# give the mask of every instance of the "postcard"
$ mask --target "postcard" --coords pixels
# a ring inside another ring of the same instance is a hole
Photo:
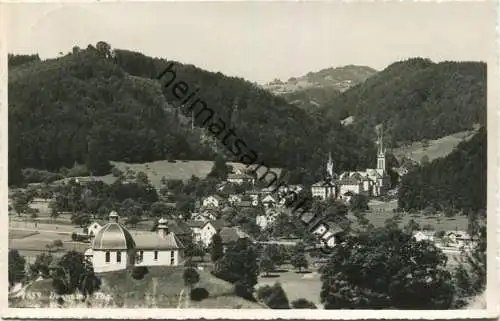
[[[495,34],[497,12],[494,2],[171,2],[3,3],[3,62],[2,130],[4,163],[2,202],[7,210],[3,272],[7,276],[1,317],[26,318],[311,319],[498,318],[497,241],[498,176],[497,76]]]

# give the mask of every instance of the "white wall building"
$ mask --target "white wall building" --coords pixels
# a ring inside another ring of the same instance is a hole
[[[95,272],[106,272],[126,269],[127,267],[138,266],[175,266],[181,264],[183,260],[183,246],[173,232],[169,232],[165,219],[160,219],[157,233],[151,232],[132,236],[130,232],[122,225],[118,221],[118,214],[114,211],[109,214],[110,222],[102,227],[96,234],[92,244],[91,251],[86,251],[86,257],[91,258]]]
[[[223,200],[220,196],[216,195],[211,195],[213,196],[209,196],[203,199],[202,204],[203,207],[218,207],[222,206]]]

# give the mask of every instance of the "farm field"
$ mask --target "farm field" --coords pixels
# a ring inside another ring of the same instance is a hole
[[[434,140],[428,141],[428,146],[425,148],[421,142],[416,142],[410,145],[393,149],[393,153],[396,158],[400,159],[405,156],[418,162],[420,162],[423,156],[426,154],[430,161],[435,159],[444,157],[453,151],[454,148],[462,141],[471,138],[475,133],[475,131],[463,131]]]
[[[123,162],[111,162],[112,165],[124,172],[128,168],[136,172],[142,171],[147,174],[149,179],[154,187],[158,188],[161,187],[161,178],[172,179],[189,180],[193,175],[201,178],[205,178],[211,170],[213,165],[213,161],[186,161],[178,160],[174,163],[163,160],[162,161],[158,161],[139,164],[131,164]],[[103,176],[97,176],[92,179],[97,179],[109,184],[113,183],[117,179],[111,174]],[[228,162],[227,164],[233,166],[234,169],[245,169],[246,165],[239,163]],[[91,180],[88,176],[78,178],[82,181]],[[278,174],[280,173],[281,169],[274,168],[273,170]],[[66,178],[55,183],[70,180]]]

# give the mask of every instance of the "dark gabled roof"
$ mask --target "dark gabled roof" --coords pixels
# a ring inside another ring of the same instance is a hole
[[[159,236],[155,233],[150,233],[138,234],[134,236],[136,243],[136,249],[141,250],[172,250],[181,249],[185,247],[176,236],[175,233],[169,232],[164,238]]]
[[[251,207],[252,205],[252,201],[242,201],[237,205],[240,207]]]
[[[244,238],[249,238],[249,235],[241,230],[239,227],[235,226],[236,227],[223,227],[220,231],[219,233],[221,237],[222,241],[223,244],[227,244],[238,240]]]
[[[167,224],[169,231],[170,231],[178,235],[182,235],[191,234],[191,229],[184,221],[180,220],[175,220],[169,219],[171,220],[167,220]]]
[[[189,220],[187,222],[186,220],[186,224],[190,227],[193,228],[197,227],[195,228],[202,228],[204,226],[206,222],[203,221]]]
[[[225,227],[228,227],[229,225],[230,224],[222,219],[217,219],[219,220],[213,220],[209,222],[214,226],[216,230],[220,230]]]

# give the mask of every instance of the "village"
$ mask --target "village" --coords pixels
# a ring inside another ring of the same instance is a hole
[[[348,220],[359,226],[368,223],[382,225],[390,221],[403,226],[409,226],[416,241],[429,240],[449,256],[448,265],[454,267],[464,248],[473,248],[474,244],[465,230],[467,218],[455,217],[446,218],[437,213],[430,215],[403,213],[397,209],[397,188],[392,187],[387,173],[382,138],[378,138],[377,168],[334,174],[331,154],[325,164],[325,179],[308,188],[301,185],[280,186],[277,190],[258,182],[258,177],[240,169],[231,169],[224,178],[216,180],[215,192],[196,199],[191,210],[182,212],[177,205],[181,200],[176,198],[172,184],[168,191],[158,189],[159,203],[168,204],[156,210],[152,218],[140,213],[137,220],[129,213],[122,213],[117,208],[105,213],[61,212],[54,216],[55,193],[52,198],[32,197],[22,213],[14,211],[21,192],[11,191],[9,218],[9,249],[18,251],[26,261],[26,274],[34,273],[30,266],[40,264],[41,257],[48,254],[56,260],[70,251],[82,253],[97,275],[140,268],[153,269],[162,276],[161,268],[174,268],[194,264],[200,272],[215,269],[212,257],[215,247],[220,246],[222,253],[242,239],[258,247],[259,278],[256,288],[281,283],[290,301],[307,299],[320,309],[320,271],[328,259],[318,250],[323,245],[316,240],[297,235],[297,219],[288,205],[286,196],[290,190],[299,195],[311,195],[316,204],[337,204],[347,215]],[[23,299],[37,297],[29,288],[48,277],[40,272],[28,284],[12,286],[10,294],[12,298]],[[95,178],[76,178],[61,184],[80,189],[83,196],[92,193],[90,185],[95,182]],[[337,221],[330,219],[329,226],[335,230],[335,237],[329,246],[334,246],[342,241],[346,234],[353,233],[351,226],[348,230]],[[138,181],[148,182],[148,174],[129,171],[120,175],[122,187]],[[29,187],[38,195],[50,185],[57,190],[57,183]],[[178,298],[177,307],[182,306],[182,286],[174,296]],[[268,253],[280,253],[267,265]],[[106,304],[110,304],[109,293],[99,292],[99,297],[108,297]],[[325,233],[319,228],[310,231],[313,235]],[[358,207],[361,198],[366,204]],[[48,297],[57,298],[52,291]]]

